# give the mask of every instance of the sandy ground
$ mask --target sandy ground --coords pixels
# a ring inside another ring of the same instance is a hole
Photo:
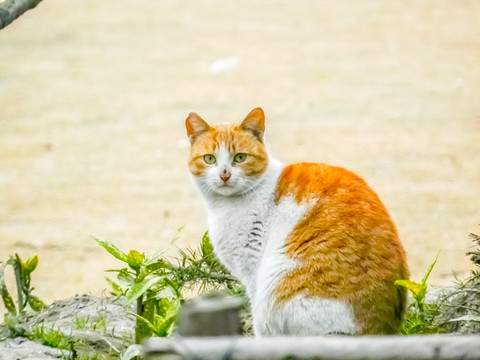
[[[92,240],[91,234],[110,240],[124,250],[137,249],[149,253],[165,249],[183,226],[177,246],[196,246],[207,226],[203,205],[185,169],[188,149],[183,126],[186,114],[193,109],[211,122],[239,121],[255,106],[263,106],[267,115],[267,141],[272,153],[284,162],[315,161],[347,167],[364,177],[382,198],[396,222],[405,245],[414,279],[420,279],[440,251],[439,260],[431,278],[434,283],[451,283],[453,271],[464,277],[470,269],[465,253],[471,245],[467,233],[480,231],[480,20],[480,1],[409,0],[403,1],[238,1],[206,0],[189,2],[172,0],[148,1],[46,0],[0,33],[0,260],[17,251],[24,259],[38,253],[41,262],[32,279],[38,295],[48,301],[83,293],[100,294],[107,287],[104,270],[121,266]],[[222,58],[232,66],[216,73],[212,65]]]

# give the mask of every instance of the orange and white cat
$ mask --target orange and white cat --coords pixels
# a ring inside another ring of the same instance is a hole
[[[399,328],[406,301],[405,290],[394,285],[395,280],[408,278],[405,253],[392,220],[375,192],[358,176],[342,168],[322,164],[302,163],[285,166],[269,155],[263,140],[265,119],[263,110],[255,107],[240,124],[210,126],[195,113],[190,113],[186,121],[186,129],[191,143],[189,169],[204,198],[208,212],[209,233],[215,252],[220,260],[244,285],[251,303],[255,334],[260,335],[384,334],[396,333]]]

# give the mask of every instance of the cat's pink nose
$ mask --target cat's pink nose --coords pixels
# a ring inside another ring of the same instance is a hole
[[[231,174],[232,173],[228,172],[225,168],[222,173],[221,172],[220,177],[224,183],[227,183],[231,176]]]

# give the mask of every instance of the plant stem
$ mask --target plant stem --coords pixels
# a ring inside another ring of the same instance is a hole
[[[140,344],[142,339],[141,329],[142,325],[140,320],[137,317],[136,321],[135,334],[135,342],[136,344]],[[136,311],[137,315],[142,316],[143,316],[143,296],[140,296],[137,300],[137,307]]]
[[[16,258],[14,262],[14,272],[16,281],[18,300],[18,314],[16,315],[20,315],[23,312],[25,305],[23,294],[23,281],[21,265],[19,258]]]

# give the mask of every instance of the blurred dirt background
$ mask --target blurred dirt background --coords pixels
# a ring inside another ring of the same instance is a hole
[[[177,247],[197,246],[206,227],[206,215],[186,168],[188,145],[184,130],[185,115],[193,109],[210,122],[240,121],[255,106],[263,106],[267,116],[267,139],[271,152],[284,162],[315,161],[347,167],[365,178],[381,197],[394,218],[408,253],[413,279],[420,279],[440,251],[432,282],[439,284],[452,282],[454,272],[463,277],[470,271],[466,253],[470,246],[468,232],[480,232],[480,2],[443,0],[345,1],[288,0],[242,1],[209,0],[195,1],[165,0],[149,1],[47,0],[0,32],[0,260],[17,251],[23,259],[38,254],[41,262],[33,277],[36,294],[48,302],[81,293],[101,294],[107,287],[104,270],[121,266],[92,240],[91,234],[110,240],[124,250],[135,249],[149,253],[167,249],[181,227]]]

